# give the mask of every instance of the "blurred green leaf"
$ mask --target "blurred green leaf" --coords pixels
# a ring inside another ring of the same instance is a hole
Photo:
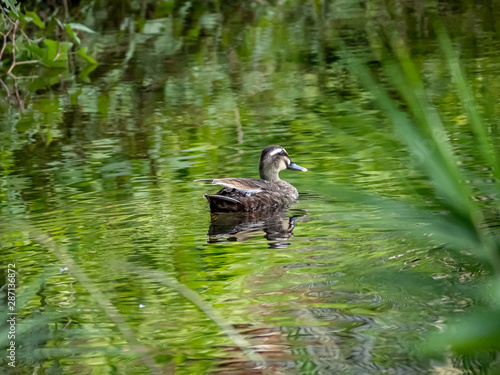
[[[66,32],[78,43],[76,44],[80,44],[81,42],[80,38],[75,34],[70,24],[66,24],[65,26]]]
[[[9,17],[13,18],[14,19],[20,19],[20,14],[16,8],[11,8],[9,12]]]
[[[491,138],[488,127],[480,113],[473,94],[473,91],[462,67],[462,65],[453,47],[450,39],[442,24],[436,21],[434,25],[440,46],[447,63],[454,82],[456,86],[456,90],[462,102],[463,108],[469,119],[472,131],[475,133],[475,138],[478,143],[478,149],[481,153],[486,163],[491,166],[498,166],[499,162],[498,156],[495,145]],[[493,168],[496,178],[497,184],[500,184],[500,168]]]
[[[15,15],[17,17],[19,17],[20,16],[17,9],[16,4],[17,6],[17,0],[2,0],[7,6]]]
[[[89,63],[92,64],[98,64],[98,62],[94,59],[91,57],[87,55],[88,47],[83,47],[78,50],[77,53],[79,55]]]
[[[94,33],[96,32],[86,26],[82,24],[78,23],[69,23],[70,26],[72,30],[78,30],[90,33]]]
[[[98,65],[96,64],[86,64],[81,70],[78,75],[81,80],[85,82],[90,82],[90,80],[88,77],[90,73],[96,69]]]
[[[44,23],[35,12],[30,11],[26,11],[26,15],[25,19],[33,23],[37,26],[42,29],[45,29],[45,25]]]
[[[476,312],[458,322],[453,324],[444,332],[430,337],[426,347],[432,351],[438,351],[450,344],[453,349],[460,353],[473,353],[482,350],[500,350],[500,309],[491,310]]]
[[[44,49],[43,49],[36,44],[27,44],[26,43],[25,48],[38,58],[43,58],[43,57],[45,53]]]
[[[52,40],[47,39],[43,41],[47,46],[42,62],[45,66],[49,67],[58,68],[67,68],[68,52],[73,44],[70,42],[59,42]]]

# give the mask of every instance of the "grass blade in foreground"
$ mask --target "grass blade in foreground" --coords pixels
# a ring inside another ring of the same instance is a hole
[[[472,200],[473,192],[471,186],[467,184],[464,172],[456,161],[457,157],[450,144],[440,116],[428,97],[423,80],[414,64],[402,38],[392,37],[391,50],[387,52],[382,62],[382,71],[402,97],[409,113],[403,112],[398,101],[394,100],[382,86],[375,79],[373,74],[365,64],[344,46],[343,51],[350,69],[373,95],[380,108],[393,124],[396,131],[407,145],[409,151],[416,159],[422,161],[418,165],[435,187],[437,196],[441,201],[443,209],[449,213],[440,218],[444,225],[432,227],[433,232],[440,232],[440,238],[455,236],[471,246],[467,249],[473,252],[476,257],[486,260],[485,266],[494,270],[494,279],[500,278],[500,256],[497,238],[485,225],[482,211],[478,204]],[[429,347],[435,351],[442,351],[443,347],[450,345],[458,352],[478,354],[484,351],[500,349],[498,337],[500,337],[500,315],[498,308],[500,301],[499,287],[491,291],[485,290],[486,306],[473,312],[466,318],[450,326],[444,335],[438,335],[438,339],[432,339],[433,345]],[[441,45],[445,52],[444,56],[457,82],[457,88],[467,110],[478,147],[484,150],[483,157],[490,163],[489,167],[497,174],[498,169],[493,140],[489,137],[472,96],[472,92],[453,54],[450,42],[442,29],[437,28]],[[451,246],[457,250],[462,249],[451,241]]]

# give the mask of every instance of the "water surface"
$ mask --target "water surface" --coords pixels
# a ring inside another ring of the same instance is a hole
[[[429,360],[418,349],[429,333],[440,330],[446,316],[475,303],[454,288],[461,282],[466,288],[472,274],[481,272],[465,259],[455,258],[428,234],[413,236],[415,217],[362,204],[337,193],[338,185],[421,206],[435,207],[433,188],[422,176],[391,125],[342,60],[328,27],[337,22],[352,50],[361,54],[371,54],[375,71],[377,54],[366,23],[379,19],[367,11],[339,2],[325,6],[328,17],[311,4],[239,7],[238,12],[210,11],[184,19],[178,14],[148,19],[143,28],[128,33],[106,24],[93,40],[101,65],[86,79],[74,79],[32,94],[24,110],[3,104],[0,122],[2,148],[0,184],[2,264],[16,263],[18,292],[28,297],[19,308],[20,368],[71,373],[149,374],[156,365],[163,373],[196,374],[229,374],[272,373],[303,374],[462,373],[451,361]],[[232,219],[230,231],[213,226],[204,193],[215,193],[218,188],[192,180],[215,177],[258,177],[258,160],[262,149],[269,144],[283,145],[295,162],[309,169],[308,173],[281,172],[281,177],[299,189],[299,202],[274,218]],[[406,36],[437,107],[444,113],[455,148],[471,156],[462,161],[481,171],[469,134],[460,132],[459,104],[429,26],[417,14],[406,16]],[[470,43],[474,35],[495,35],[487,18],[478,20],[476,34],[466,35],[455,29],[463,14],[453,9],[443,14],[477,90],[498,85],[497,64],[490,51],[499,49],[495,36]],[[258,367],[211,318],[220,313],[226,325],[240,334],[265,363]],[[208,313],[187,298],[180,284],[192,289],[209,309]],[[481,9],[472,9],[469,17],[481,17]]]

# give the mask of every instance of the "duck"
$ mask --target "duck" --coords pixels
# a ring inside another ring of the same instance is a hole
[[[260,178],[214,178],[198,179],[194,182],[205,181],[210,182],[215,185],[220,185],[224,187],[214,195],[205,194],[203,195],[209,203],[211,212],[227,212],[252,211],[270,209],[287,206],[298,198],[299,194],[296,188],[289,183],[280,179],[279,173],[285,169],[304,172],[308,172],[306,168],[300,166],[293,162],[284,147],[277,145],[269,145],[262,150],[259,162],[259,170]]]

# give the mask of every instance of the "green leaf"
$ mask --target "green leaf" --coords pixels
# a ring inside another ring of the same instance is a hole
[[[86,26],[82,24],[78,23],[71,23],[69,24],[72,30],[78,30],[90,33],[94,33],[96,32]]]
[[[66,32],[78,43],[76,44],[80,44],[81,42],[80,38],[75,34],[71,26],[71,24],[66,24],[65,26]]]
[[[45,66],[49,67],[58,68],[67,68],[68,52],[71,47],[72,47],[73,43],[69,42],[59,42],[47,39],[43,41],[47,46],[42,62]]]
[[[85,82],[90,83],[90,81],[88,77],[89,74],[97,68],[97,64],[88,64],[84,66],[79,73],[79,77],[81,80]]]
[[[10,9],[9,13],[9,17],[12,19],[21,19],[21,14],[19,13],[17,9],[13,8],[14,9]]]
[[[25,12],[26,17],[25,18],[26,20],[31,22],[37,26],[42,29],[45,29],[45,25],[44,23],[35,12],[30,11],[26,11],[28,12]]]
[[[27,44],[26,43],[25,48],[38,58],[43,58],[44,54],[44,49],[40,48],[37,44]]]
[[[83,47],[77,51],[77,55],[78,54],[89,63],[92,64],[98,64],[98,62],[94,59],[91,57],[87,55],[88,47]]]
[[[17,0],[3,0],[3,1],[12,12],[19,18],[19,14],[17,8],[16,10]]]
[[[450,324],[449,329],[442,333],[431,336],[426,347],[432,351],[440,351],[449,344],[456,351],[460,353],[473,353],[482,350],[500,350],[500,310],[491,310],[476,312],[469,316],[462,318],[462,321]]]

